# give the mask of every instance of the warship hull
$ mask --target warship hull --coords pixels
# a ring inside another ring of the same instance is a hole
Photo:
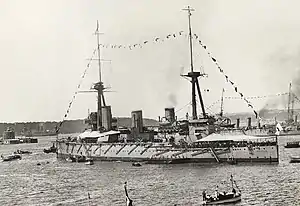
[[[56,142],[57,148],[57,157],[61,159],[65,159],[71,156],[85,156],[91,158],[95,161],[127,161],[132,162],[137,161],[142,162],[140,161],[156,164],[165,164],[188,163],[214,163],[227,162],[228,158],[233,158],[238,162],[279,162],[278,153],[278,146],[260,146],[256,148],[252,148],[250,151],[248,147],[213,148],[183,148],[167,147],[151,144],[138,144],[134,143],[130,144],[116,143],[108,143],[96,144],[92,143],[62,142]]]

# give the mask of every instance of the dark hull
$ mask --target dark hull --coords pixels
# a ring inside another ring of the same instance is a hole
[[[221,205],[226,204],[236,203],[241,201],[241,195],[231,198],[221,200],[217,200],[209,202],[204,203],[203,205],[218,205],[223,204]]]
[[[193,163],[200,163],[215,164],[217,163],[214,158],[193,158],[173,159],[156,159],[142,158],[122,157],[107,157],[93,156],[93,160],[96,161],[112,161],[133,162],[144,162],[148,164],[172,164]],[[278,158],[266,158],[262,159],[262,158],[257,159],[253,158],[254,159],[242,158],[237,158],[236,161],[240,163],[244,162],[247,163],[277,163],[279,162]],[[57,156],[58,159],[66,159],[70,156],[67,154],[62,154],[58,153]],[[220,163],[227,163],[227,159],[223,158],[225,159],[220,159]],[[77,156],[80,157],[80,155]]]
[[[296,145],[294,146],[283,146],[286,148],[300,148],[299,144],[298,146]]]
[[[5,161],[22,160],[20,159],[22,159],[21,155],[15,154],[17,155],[11,155],[6,157],[2,156],[2,160]]]

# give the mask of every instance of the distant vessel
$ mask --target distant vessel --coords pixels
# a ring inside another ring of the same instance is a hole
[[[3,134],[2,138],[3,144],[13,144],[30,143],[38,143],[38,139],[36,138],[21,136],[15,136],[15,132],[12,128],[8,127],[6,131],[3,132]]]
[[[288,148],[299,148],[300,146],[300,142],[298,141],[294,141],[296,142],[287,142],[287,144],[283,147]]]
[[[290,163],[300,163],[300,157],[299,156],[297,157],[293,156],[295,157],[290,157]]]
[[[89,157],[96,161],[134,161],[138,162],[172,164],[192,162],[203,162],[212,163],[227,162],[229,158],[239,162],[278,162],[279,158],[277,136],[258,137],[243,134],[239,135],[235,135],[227,134],[223,135],[219,132],[225,125],[219,124],[217,118],[213,116],[209,116],[205,111],[204,103],[200,88],[200,84],[198,78],[204,75],[200,72],[195,72],[193,68],[192,37],[190,19],[191,13],[188,7],[189,17],[189,34],[191,57],[191,70],[188,74],[183,76],[191,79],[192,87],[192,119],[187,116],[186,120],[177,121],[174,108],[165,108],[165,118],[160,120],[160,125],[157,131],[145,128],[143,124],[143,118],[141,110],[131,112],[132,122],[131,128],[125,131],[124,129],[120,130],[112,127],[112,118],[111,107],[107,105],[104,97],[104,93],[106,89],[101,79],[101,71],[99,33],[98,26],[96,32],[97,36],[97,40],[99,71],[100,80],[94,84],[92,89],[97,92],[98,98],[97,107],[97,112],[92,112],[86,122],[92,127],[76,137],[63,138],[59,138],[55,141],[57,150],[57,157],[65,159],[72,157]],[[202,116],[197,116],[196,94],[198,94],[202,111]],[[224,127],[233,127],[229,121]]]
[[[51,130],[45,129],[45,127],[44,123],[39,123],[38,126],[38,128],[34,129],[29,129],[25,127],[23,129],[21,133],[23,136],[30,137],[34,137],[51,136],[56,136],[56,132],[53,130]]]

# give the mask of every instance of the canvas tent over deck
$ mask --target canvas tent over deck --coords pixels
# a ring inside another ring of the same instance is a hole
[[[116,142],[120,133],[120,131],[110,131],[106,132],[92,131],[84,131],[86,132],[81,133],[78,137],[83,140],[87,142],[93,143],[104,142]]]
[[[264,137],[253,136],[247,135],[226,135],[216,134],[212,134],[196,141],[197,142],[205,142],[222,141],[266,141],[268,139],[274,138],[274,136]]]

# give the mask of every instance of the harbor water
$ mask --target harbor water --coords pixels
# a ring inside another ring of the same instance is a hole
[[[208,194],[213,194],[218,184],[220,191],[227,191],[231,188],[229,178],[232,173],[242,193],[242,201],[234,205],[300,205],[300,164],[289,164],[289,156],[300,156],[300,148],[288,149],[283,147],[287,141],[300,140],[300,136],[290,137],[279,137],[280,151],[280,164],[256,163],[243,163],[235,165],[220,164],[151,165],[142,165],[142,167],[134,167],[128,162],[97,162],[93,165],[86,165],[82,163],[71,163],[56,159],[56,154],[43,154],[43,148],[49,148],[54,137],[41,137],[38,144],[0,145],[0,154],[9,154],[18,149],[31,151],[34,153],[27,155],[22,155],[22,160],[7,162],[0,162],[0,205],[48,205],[81,205],[122,206],[126,205],[125,201],[124,182],[127,181],[129,195],[135,205],[148,206],[160,205],[164,206],[185,205],[200,205],[202,198],[202,191],[206,189]]]

